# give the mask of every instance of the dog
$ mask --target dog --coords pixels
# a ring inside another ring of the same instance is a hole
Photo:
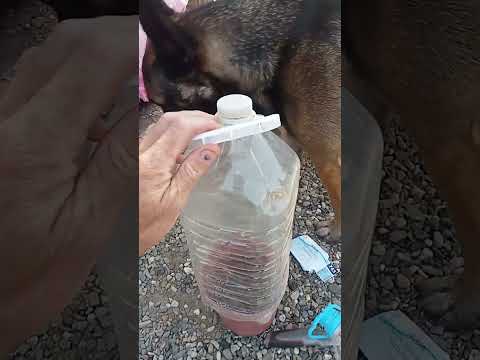
[[[298,144],[310,154],[319,176],[327,190],[335,213],[330,240],[339,240],[341,232],[341,67],[341,6],[338,0],[218,0],[190,10],[181,14],[176,14],[160,0],[141,0],[140,5],[140,21],[149,39],[143,63],[143,74],[149,98],[162,107],[165,112],[190,109],[216,113],[216,100],[227,94],[239,93],[251,96],[256,112],[266,115],[279,112],[291,144]]]
[[[377,120],[384,118],[386,109],[394,109],[399,116],[402,124],[414,138],[424,159],[427,170],[447,203],[456,231],[457,237],[463,246],[465,263],[463,277],[457,281],[451,278],[433,279],[420,284],[419,288],[424,295],[423,306],[427,313],[443,318],[450,329],[480,328],[480,213],[480,117],[477,105],[480,98],[480,2],[473,0],[442,1],[434,2],[391,0],[371,0],[364,2],[345,0],[342,5],[343,84],[367,107]]]

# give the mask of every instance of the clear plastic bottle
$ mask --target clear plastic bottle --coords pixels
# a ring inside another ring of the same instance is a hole
[[[294,151],[274,133],[260,131],[252,135],[252,131],[242,130],[237,126],[233,126],[226,131],[234,141],[225,141],[220,144],[222,150],[219,158],[195,189],[183,213],[182,222],[187,238],[195,275],[203,301],[219,314],[225,326],[240,336],[255,336],[269,327],[286,288],[289,269],[289,256],[292,234],[292,226],[297,196],[300,170],[300,160]],[[254,113],[251,99],[242,95],[228,95],[217,102],[217,118],[225,127],[251,122],[263,118]]]

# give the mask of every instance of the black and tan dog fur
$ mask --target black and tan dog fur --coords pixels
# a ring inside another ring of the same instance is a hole
[[[335,0],[219,0],[191,10],[181,15],[175,15],[161,0],[141,0],[140,5],[140,20],[150,40],[143,66],[146,87],[150,98],[168,111],[192,109],[215,113],[218,98],[229,93],[242,93],[252,97],[256,111],[263,114],[280,113],[288,133],[311,155],[319,176],[328,190],[335,212],[336,222],[333,233],[337,239],[340,233],[341,206],[341,140],[340,117],[341,55],[340,1]]]

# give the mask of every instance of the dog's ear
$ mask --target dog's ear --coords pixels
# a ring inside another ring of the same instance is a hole
[[[156,55],[156,61],[165,71],[167,76],[174,78],[183,76],[191,72],[196,62],[196,42],[193,36],[182,26],[177,23],[174,19],[174,11],[161,0],[140,0],[140,21],[145,32],[153,45]]]

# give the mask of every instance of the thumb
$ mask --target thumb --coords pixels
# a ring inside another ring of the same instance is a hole
[[[190,194],[202,176],[206,174],[219,155],[220,151],[219,146],[214,144],[207,145],[193,151],[183,162],[178,169],[171,183],[172,189],[175,189],[179,208],[183,208],[186,204]]]

